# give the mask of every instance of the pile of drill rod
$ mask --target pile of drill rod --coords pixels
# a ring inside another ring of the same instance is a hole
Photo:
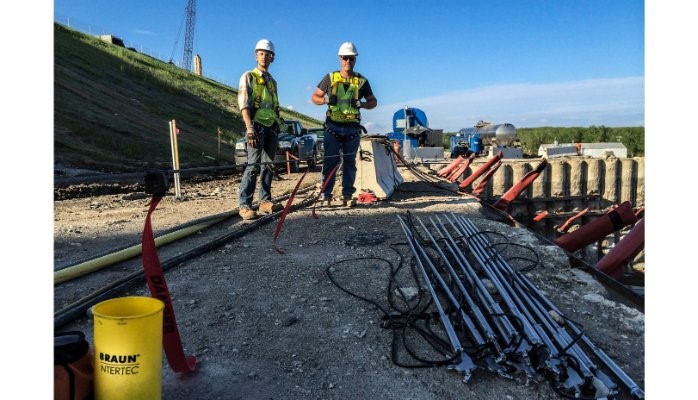
[[[569,398],[613,399],[619,394],[618,385],[592,361],[582,347],[588,348],[621,383],[635,399],[644,399],[644,391],[605,353],[593,344],[579,326],[565,317],[563,313],[535,287],[525,275],[511,266],[498,251],[499,243],[492,244],[486,232],[482,232],[467,218],[452,213],[429,216],[427,224],[408,213],[406,218],[398,217],[426,286],[432,297],[442,325],[457,361],[450,368],[462,373],[467,383],[477,369],[487,370],[508,378],[518,375],[524,376],[527,382],[549,381],[556,392]]]

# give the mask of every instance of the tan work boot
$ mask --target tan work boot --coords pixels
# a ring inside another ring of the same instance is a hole
[[[343,195],[342,198],[342,206],[349,207],[354,207],[356,204],[356,200],[351,197],[353,196],[347,196]]]
[[[320,207],[329,207],[331,204],[332,197],[330,195],[324,194],[320,194],[318,201]]]
[[[248,220],[256,218],[257,215],[256,215],[255,211],[250,208],[246,206],[240,207],[239,214],[243,220]]]
[[[264,201],[259,204],[259,207],[258,212],[261,214],[271,214],[274,212],[273,208],[273,203],[270,201]]]

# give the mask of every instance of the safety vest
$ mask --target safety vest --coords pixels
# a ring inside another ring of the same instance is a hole
[[[354,72],[354,76],[348,78],[342,77],[339,71],[330,73],[331,89],[330,87],[331,95],[335,95],[337,99],[337,104],[328,106],[327,116],[331,121],[345,123],[350,122],[359,123],[361,118],[360,110],[354,107],[355,100],[359,100],[359,90],[367,80],[359,74]]]
[[[279,105],[276,88],[272,79],[265,79],[261,72],[256,68],[250,71],[253,78],[252,91],[254,116],[253,120],[267,127],[272,126],[275,122],[279,124]]]

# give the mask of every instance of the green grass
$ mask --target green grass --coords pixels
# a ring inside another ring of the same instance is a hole
[[[237,108],[237,90],[208,78],[199,76],[157,59],[101,40],[58,24],[54,24],[54,161],[70,166],[96,168],[117,171],[172,167],[168,120],[176,120],[180,133],[178,140],[180,167],[185,168],[234,163],[232,143],[244,132],[244,124]],[[299,120],[307,128],[322,126],[322,122],[284,107],[281,112],[282,118]],[[221,151],[218,155],[218,130],[222,132]]]

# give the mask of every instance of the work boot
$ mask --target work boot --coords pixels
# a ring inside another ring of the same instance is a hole
[[[318,199],[319,206],[322,207],[329,207],[331,204],[331,199],[332,199],[331,195],[321,193]]]
[[[354,207],[356,204],[356,200],[352,198],[352,196],[343,195],[342,198],[342,206],[349,207]]]
[[[267,215],[268,214],[272,214],[274,210],[273,211],[274,206],[272,202],[270,201],[264,201],[259,204],[259,208],[258,212],[261,214]]]
[[[256,218],[257,215],[256,215],[255,211],[250,208],[248,207],[250,206],[241,206],[239,210],[239,214],[243,220],[248,220]]]

